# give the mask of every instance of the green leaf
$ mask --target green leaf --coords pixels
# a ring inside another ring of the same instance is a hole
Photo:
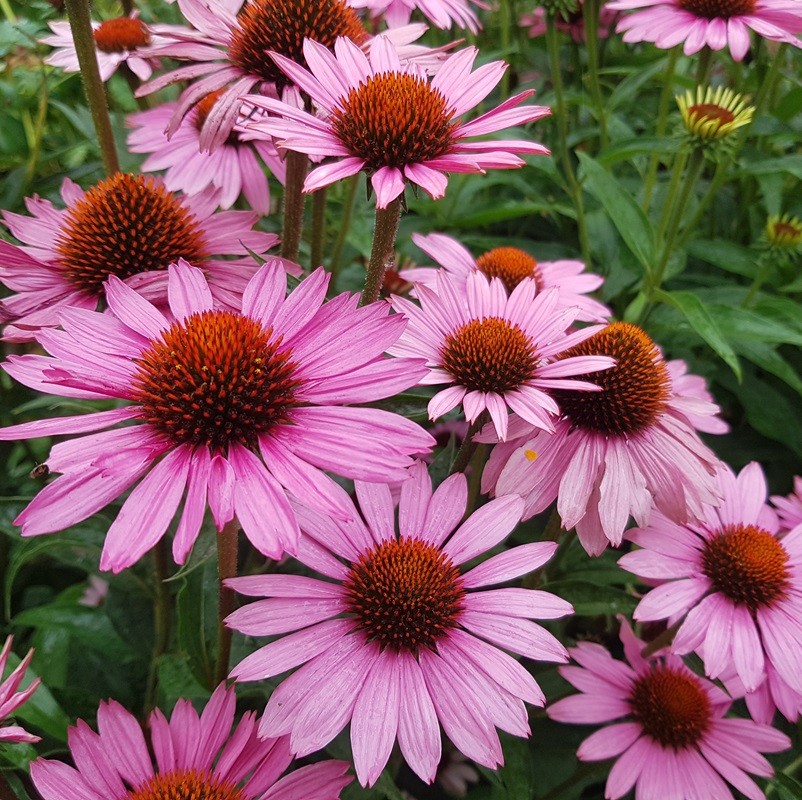
[[[790,364],[771,345],[764,342],[741,340],[735,344],[737,351],[747,359],[759,367],[781,379],[799,394],[802,395],[802,379]]]
[[[564,580],[548,583],[545,588],[573,605],[575,610],[575,614],[579,616],[591,616],[621,614],[630,615],[638,603],[637,599],[623,591],[608,585],[601,585],[584,581],[572,580]]]
[[[732,370],[736,377],[741,381],[742,373],[738,359],[733,349],[727,341],[713,316],[697,295],[687,291],[665,292],[661,291],[656,294],[659,300],[679,310],[685,317],[693,329],[725,362]]]
[[[67,728],[69,724],[68,716],[62,709],[44,684],[40,684],[29,700],[14,712],[14,717],[44,732],[50,736],[60,741],[65,741]],[[26,672],[19,688],[23,689],[30,685],[38,675],[30,666]],[[7,674],[19,665],[20,659],[15,653],[11,652],[8,659]]]
[[[695,257],[729,272],[748,277],[753,278],[757,271],[757,255],[750,249],[726,240],[705,240],[692,240],[687,247],[689,253]]]
[[[588,155],[580,151],[578,155],[582,169],[582,176],[588,191],[596,197],[602,205],[624,241],[648,274],[651,270],[655,259],[655,235],[651,224],[632,195],[621,186],[616,179]]]
[[[775,174],[786,175],[791,174],[802,181],[802,155],[784,155],[780,157],[756,161],[746,162],[742,168],[742,172],[752,175],[764,175]]]
[[[772,786],[777,789],[779,796],[782,800],[802,800],[802,785],[794,779],[789,776],[780,773],[776,775],[772,782]]]
[[[779,344],[790,344],[802,347],[802,333],[794,330],[780,318],[771,318],[751,310],[721,305],[709,304],[708,308],[716,320],[722,333],[732,340],[741,339]]]

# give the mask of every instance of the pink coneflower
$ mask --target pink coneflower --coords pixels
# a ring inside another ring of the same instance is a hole
[[[435,199],[445,195],[448,172],[482,172],[487,168],[515,168],[525,163],[516,153],[548,154],[547,147],[530,141],[494,139],[468,143],[467,138],[496,132],[507,127],[527,123],[550,114],[549,108],[538,106],[515,107],[534,93],[525,91],[466,124],[457,119],[487,97],[501,78],[507,66],[499,60],[472,70],[478,51],[471,47],[450,56],[430,82],[417,64],[403,63],[388,38],[377,36],[368,57],[350,39],[338,39],[333,55],[327,48],[310,40],[304,41],[304,53],[309,70],[275,53],[274,62],[299,86],[326,115],[325,120],[274,99],[252,95],[246,100],[284,118],[261,118],[245,125],[248,131],[273,136],[279,147],[319,156],[342,157],[335,161],[313,169],[307,177],[303,190],[310,192],[361,171],[369,173],[379,209],[404,193],[407,182],[420,186]]]
[[[183,564],[197,537],[208,501],[218,531],[235,517],[254,547],[274,559],[295,548],[299,527],[287,493],[339,517],[351,513],[346,493],[321,470],[366,480],[400,480],[412,461],[408,454],[429,450],[434,440],[416,424],[388,411],[342,405],[383,399],[413,385],[425,370],[415,361],[383,358],[382,353],[397,339],[406,323],[384,304],[358,309],[356,296],[343,294],[324,304],[328,275],[318,269],[285,298],[286,276],[278,261],[269,261],[245,287],[241,313],[217,308],[202,272],[182,262],[169,268],[170,319],[113,275],[107,281],[108,314],[65,308],[60,315],[63,330],[42,331],[38,340],[54,356],[11,356],[3,366],[9,374],[38,391],[70,397],[125,399],[132,405],[107,411],[22,424],[0,430],[0,440],[97,431],[126,420],[139,423],[56,444],[46,463],[51,472],[64,473],[38,494],[16,519],[25,537],[61,530],[95,513],[136,483],[106,537],[99,568],[117,572],[133,564],[163,536],[187,492],[173,542],[174,559]]]
[[[169,36],[181,32],[188,36],[192,35],[189,29],[166,25],[145,25],[135,12],[128,16],[122,16],[105,21],[92,23],[98,63],[101,79],[106,82],[123,63],[141,80],[147,80],[160,61],[149,53],[153,49],[170,41]],[[53,34],[38,40],[57,49],[45,58],[45,63],[61,68],[66,72],[78,72],[80,69],[69,21],[48,22]]]
[[[725,717],[732,700],[715,685],[691,672],[677,656],[666,654],[644,659],[640,654],[645,644],[634,636],[626,621],[622,621],[621,636],[627,662],[615,661],[601,645],[584,642],[568,651],[579,666],[560,667],[560,674],[582,693],[557,701],[546,710],[551,719],[572,724],[594,724],[613,722],[585,739],[576,754],[583,762],[616,759],[607,779],[605,797],[614,800],[625,796],[635,787],[637,800],[733,800],[727,782],[751,800],[766,800],[763,793],[747,773],[770,778],[775,772],[761,753],[779,752],[791,746],[788,737],[773,728],[749,720]]]
[[[371,18],[383,17],[388,27],[392,28],[408,24],[414,11],[420,11],[436,28],[449,29],[455,25],[460,28],[465,28],[476,34],[481,27],[473,5],[483,8],[489,7],[484,3],[473,0],[351,0],[350,5],[356,8],[367,8]]]
[[[555,23],[557,28],[569,34],[574,41],[579,44],[584,43],[585,39],[584,10],[584,0],[580,0],[577,9],[566,18],[560,12],[556,16]],[[547,27],[546,20],[546,9],[542,6],[536,6],[532,12],[522,15],[519,22],[520,26],[528,28],[528,35],[532,38],[537,38],[545,35]],[[598,34],[599,38],[608,38],[619,16],[618,12],[612,10],[605,4],[599,9],[599,17]]]
[[[682,43],[685,55],[692,55],[706,46],[713,50],[721,50],[728,46],[734,61],[743,59],[750,46],[749,29],[767,39],[802,47],[802,42],[795,34],[802,32],[802,7],[797,0],[611,0],[606,7],[618,11],[635,11],[621,19],[615,30],[624,33],[623,40],[627,42],[648,41],[665,50]]]
[[[796,722],[802,714],[802,694],[795,691],[782,679],[769,661],[765,665],[766,677],[754,691],[748,693],[733,667],[726,670],[719,678],[731,696],[736,699],[743,698],[751,716],[754,720],[763,724],[771,724],[777,710],[791,723]]]
[[[184,115],[211,92],[223,90],[201,130],[200,142],[202,150],[213,150],[222,144],[231,132],[239,115],[242,95],[250,91],[282,96],[288,88],[292,101],[299,102],[298,93],[282,70],[277,67],[271,54],[278,53],[299,64],[305,65],[302,43],[308,38],[332,49],[337,37],[346,37],[360,46],[370,47],[371,38],[355,10],[344,0],[232,0],[210,4],[202,0],[178,0],[178,7],[197,30],[188,38],[177,34],[173,42],[159,48],[158,54],[195,62],[155,79],[139,90],[138,94],[147,94],[179,81],[200,78],[183,91],[167,131],[168,136],[172,136]],[[430,63],[433,58],[430,48],[411,44],[428,29],[422,23],[385,32],[412,57],[421,57]]]
[[[492,249],[475,258],[460,242],[443,234],[421,235],[413,232],[412,241],[439,265],[463,284],[469,275],[479,270],[489,278],[498,277],[510,293],[523,279],[534,278],[539,293],[554,286],[560,290],[559,307],[577,306],[577,321],[608,322],[611,312],[606,306],[586,295],[599,288],[605,280],[600,276],[584,272],[585,264],[577,260],[539,261],[521,248],[504,246]],[[400,271],[400,276],[415,283],[421,283],[436,290],[436,276],[440,270],[432,268],[414,268]]]
[[[217,800],[337,800],[343,788],[351,782],[347,762],[328,760],[302,767],[279,779],[293,761],[286,738],[261,738],[256,734],[258,721],[253,712],[246,712],[235,726],[235,692],[220,684],[199,716],[188,699],[179,699],[168,721],[159,709],[153,711],[144,730],[135,717],[114,700],[101,703],[98,710],[98,734],[82,719],[68,731],[68,743],[76,766],[72,767],[60,761],[39,758],[30,764],[31,778],[43,800],[95,800],[112,797],[127,800],[162,800],[166,798],[213,798]]]
[[[243,143],[234,132],[214,152],[200,151],[200,131],[212,107],[218,98],[220,92],[213,92],[196,105],[194,110],[183,119],[180,126],[169,139],[165,130],[177,106],[176,102],[162,104],[155,108],[129,115],[127,122],[133,129],[127,140],[130,151],[136,153],[151,153],[140,166],[143,172],[166,170],[164,177],[165,186],[172,191],[182,191],[189,195],[194,195],[211,186],[220,190],[219,202],[220,208],[229,209],[242,194],[253,210],[265,216],[270,210],[269,184],[260,159],[283,184],[286,169],[273,144],[266,139]]]
[[[429,385],[450,384],[432,398],[428,406],[429,418],[436,419],[462,403],[467,421],[474,422],[486,409],[501,442],[507,437],[509,407],[532,426],[552,431],[560,408],[547,392],[555,389],[598,391],[595,383],[582,382],[575,377],[610,368],[615,362],[610,357],[593,355],[570,357],[555,361],[555,356],[587,339],[603,326],[592,327],[570,334],[566,331],[575,319],[578,309],[560,307],[558,290],[553,288],[538,294],[535,280],[522,281],[508,296],[501,281],[476,271],[463,280],[443,271],[437,275],[436,292],[420,285],[417,290],[420,307],[405,298],[394,297],[392,307],[409,319],[409,325],[389,353],[424,358],[430,370],[420,383]]]
[[[790,494],[786,496],[776,495],[770,498],[777,511],[780,522],[783,528],[787,530],[794,528],[802,523],[802,477],[794,476],[794,491]]]
[[[583,377],[601,387],[600,392],[551,391],[562,415],[553,433],[542,432],[516,417],[510,424],[509,441],[495,446],[483,475],[483,491],[498,495],[517,493],[526,498],[525,519],[546,509],[555,500],[564,529],[575,528],[585,551],[597,556],[610,544],[619,545],[631,514],[642,525],[647,524],[653,503],[665,514],[680,521],[703,515],[704,503],[716,503],[717,491],[713,475],[718,459],[697,437],[692,416],[712,416],[719,408],[698,394],[698,387],[685,383],[696,402],[690,403],[672,382],[672,371],[653,341],[636,325],[617,321],[563,354],[567,356],[605,355],[618,359],[615,368]],[[492,435],[481,434],[481,441],[496,441]]]
[[[33,694],[41,683],[41,679],[35,678],[23,691],[17,691],[30,664],[34,651],[30,650],[17,666],[0,684],[0,742],[15,742],[34,743],[40,741],[41,737],[31,734],[20,726],[16,725],[9,719]],[[0,678],[4,674],[13,642],[13,636],[8,636],[0,653]]]
[[[58,210],[51,202],[35,196],[25,200],[31,217],[3,211],[3,219],[13,235],[24,244],[19,247],[0,240],[0,281],[16,293],[0,301],[0,321],[14,323],[5,328],[4,338],[15,342],[33,339],[38,328],[58,326],[60,310],[69,306],[94,309],[103,298],[105,281],[111,274],[125,281],[151,300],[162,302],[166,299],[166,267],[181,257],[204,270],[216,300],[235,308],[247,283],[259,267],[249,250],[261,256],[279,240],[275,234],[251,230],[258,219],[257,213],[240,211],[217,212],[218,194],[209,190],[193,197],[173,195],[157,177],[118,173],[85,191],[66,178],[60,191],[67,208]],[[288,268],[295,271],[299,268],[287,262]]]
[[[621,567],[649,580],[665,581],[645,595],[636,609],[634,619],[646,621],[668,619],[673,623],[681,621],[671,649],[681,654],[697,651],[704,661],[706,673],[714,679],[732,665],[747,691],[755,691],[765,676],[765,661],[770,661],[781,678],[796,692],[802,693],[802,673],[799,668],[798,653],[802,651],[802,525],[782,538],[777,537],[779,525],[774,511],[766,504],[767,488],[761,467],[753,461],[736,477],[729,467],[721,463],[715,477],[722,500],[718,508],[706,507],[704,517],[697,523],[677,524],[656,512],[648,525],[627,535],[643,549],[625,555],[618,561]]]
[[[506,497],[487,503],[461,523],[467,504],[467,481],[460,472],[448,478],[434,492],[426,468],[418,462],[401,488],[397,530],[389,486],[356,482],[356,492],[365,523],[356,513],[345,523],[306,508],[297,509],[304,534],[299,543],[298,559],[328,579],[276,574],[236,578],[226,583],[244,595],[268,597],[235,611],[227,621],[235,629],[254,636],[286,635],[248,656],[231,673],[237,680],[263,680],[303,664],[271,693],[262,722],[262,732],[291,735],[291,749],[300,756],[324,747],[349,723],[355,770],[362,785],[371,785],[379,778],[396,740],[411,769],[425,781],[432,782],[441,756],[440,725],[460,752],[492,769],[504,762],[496,728],[521,737],[530,733],[524,701],[542,707],[544,695],[528,671],[500,648],[537,660],[566,661],[565,650],[558,640],[531,619],[561,617],[573,611],[568,603],[547,592],[517,588],[488,589],[541,567],[554,553],[555,543],[539,542],[510,548],[463,573],[459,568],[502,542],[518,523],[523,503],[518,497]]]

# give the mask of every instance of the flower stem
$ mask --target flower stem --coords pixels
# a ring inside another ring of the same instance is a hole
[[[159,659],[168,649],[170,633],[170,619],[169,592],[165,581],[167,577],[168,552],[166,540],[163,536],[152,550],[153,572],[153,603],[154,645],[146,687],[144,712],[147,714],[156,704],[156,691]]]
[[[756,96],[754,105],[755,109],[753,119],[756,119],[759,114],[763,111],[763,106],[773,96],[775,87],[780,74],[780,66],[784,62],[787,48],[787,44],[781,44],[773,58],[769,58],[769,67],[760,86]]]
[[[585,0],[583,17],[585,29],[586,47],[588,62],[588,77],[591,96],[595,108],[595,112],[600,131],[599,144],[600,149],[604,149],[608,141],[607,122],[603,99],[598,75],[599,61],[598,36],[600,7],[599,0]]]
[[[324,247],[326,235],[326,213],[327,189],[324,187],[312,193],[312,221],[311,244],[310,267],[313,270],[322,265]]]
[[[510,8],[512,0],[501,0],[498,9],[498,16],[500,27],[500,40],[502,57],[508,61],[510,57],[510,45],[511,39],[510,35],[512,14]],[[510,80],[510,70],[506,69],[503,73],[500,88],[501,98],[505,99],[509,96]]]
[[[390,202],[385,209],[376,208],[374,233],[371,253],[367,270],[366,278],[360,301],[360,307],[376,301],[379,297],[386,269],[392,258],[394,251],[396,237],[400,220],[402,199],[403,194]]]
[[[98,140],[105,172],[109,177],[120,171],[119,162],[113,134],[104,84],[101,79],[96,55],[93,31],[90,17],[88,0],[64,0],[74,41],[84,88]]]
[[[758,269],[754,279],[742,303],[742,308],[748,308],[752,303],[755,297],[768,276],[772,266],[772,259],[766,254],[763,255],[758,262]]]
[[[237,576],[238,524],[236,518],[230,521],[217,535],[218,569],[219,588],[218,601],[218,626],[217,655],[215,664],[214,681],[215,685],[225,680],[228,674],[232,637],[232,630],[225,625],[225,618],[236,609],[236,599],[235,592],[224,585],[224,580]]]
[[[658,138],[664,136],[667,128],[668,114],[673,94],[674,75],[681,47],[677,46],[670,51],[662,79],[663,83],[663,88],[660,99],[655,133]],[[642,206],[644,212],[648,212],[655,185],[659,160],[658,152],[653,152],[650,159],[644,186],[644,196]]]
[[[468,466],[479,444],[474,441],[475,434],[479,432],[486,421],[487,417],[487,413],[483,411],[469,426],[468,430],[452,463],[449,474],[454,474],[458,472],[463,472]]]
[[[0,800],[18,800],[16,793],[13,790],[4,774],[4,770],[0,770]]]
[[[333,248],[329,269],[331,273],[333,284],[339,270],[342,253],[350,226],[356,197],[356,193],[360,176],[357,174],[345,180],[345,191],[337,234]]]
[[[662,649],[668,646],[672,643],[679,628],[684,620],[679,620],[652,640],[642,649],[641,654],[642,658],[647,658]]]
[[[555,97],[554,115],[558,126],[558,152],[568,184],[568,192],[573,201],[577,215],[578,234],[581,252],[587,268],[591,267],[588,235],[586,225],[582,189],[576,178],[567,144],[568,132],[567,108],[565,104],[560,63],[559,42],[559,33],[556,26],[555,14],[550,12],[546,16],[547,27],[546,40]]]
[[[281,256],[297,263],[304,217],[305,199],[303,187],[308,165],[308,158],[306,154],[288,150],[286,158],[286,171]]]
[[[712,56],[713,52],[709,46],[704,46],[700,52],[699,57],[699,61],[697,65],[696,85],[702,87],[706,86],[709,81],[712,64]]]

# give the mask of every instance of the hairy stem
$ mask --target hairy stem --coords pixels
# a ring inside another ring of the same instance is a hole
[[[281,256],[297,263],[300,246],[305,206],[305,194],[302,192],[308,166],[308,158],[306,154],[288,150],[286,158],[286,171]]]
[[[104,84],[100,77],[90,16],[88,0],[64,0],[74,41],[84,88],[101,152],[105,172],[109,177],[120,171],[119,162],[113,134]]]
[[[376,208],[374,233],[372,247],[365,282],[360,301],[360,306],[370,304],[379,298],[385,272],[393,256],[401,212],[402,195],[391,201],[385,209]]]
[[[356,193],[360,176],[357,174],[345,180],[345,194],[337,234],[333,248],[329,269],[332,275],[333,284],[339,270],[342,253],[350,226],[356,197]]]
[[[234,591],[224,585],[224,580],[237,576],[238,528],[238,524],[236,518],[227,523],[217,535],[218,569],[219,590],[218,601],[218,624],[217,655],[215,665],[214,680],[216,685],[225,680],[228,674],[232,639],[232,630],[225,625],[225,618],[236,609],[236,596]]]
[[[322,265],[324,248],[326,236],[326,213],[327,189],[324,187],[312,193],[312,220],[311,243],[310,268],[313,270]]]

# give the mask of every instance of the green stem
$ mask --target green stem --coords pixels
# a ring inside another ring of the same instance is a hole
[[[657,240],[661,241],[664,236],[676,205],[676,197],[680,190],[688,160],[688,154],[682,151],[676,158],[673,165],[667,195],[665,199],[657,230]]]
[[[481,486],[481,479],[488,448],[486,444],[478,444],[470,462],[469,461],[471,470],[468,483],[468,499],[464,518],[467,518],[475,510]]]
[[[772,259],[765,253],[759,260],[757,273],[742,303],[743,308],[749,307],[768,276],[772,266]]]
[[[100,148],[105,172],[109,177],[120,171],[118,157],[113,134],[104,84],[100,77],[90,16],[88,0],[64,0],[74,41],[84,87]]]
[[[13,25],[17,23],[18,19],[16,15],[11,7],[9,0],[0,0],[0,7],[7,21]]]
[[[146,688],[145,697],[145,711],[146,715],[156,704],[156,693],[159,659],[168,649],[170,633],[170,619],[169,590],[165,582],[168,576],[168,567],[169,559],[166,539],[163,536],[152,550],[153,574],[153,601],[154,645]]]
[[[395,242],[400,220],[403,194],[388,203],[385,209],[376,208],[373,242],[364,286],[360,300],[360,307],[376,301],[380,295],[386,269],[394,254]]]
[[[576,178],[567,144],[568,132],[568,121],[561,74],[559,46],[559,36],[554,13],[547,13],[546,20],[547,24],[546,39],[555,98],[554,114],[558,128],[558,154],[568,182],[569,193],[576,209],[580,248],[587,268],[591,269],[589,242],[585,218],[582,189]]]
[[[509,60],[510,52],[510,35],[512,14],[510,6],[513,0],[501,0],[499,7],[500,38],[501,50],[503,58]],[[503,74],[500,87],[501,97],[502,101],[509,96],[510,78],[510,70],[506,69]]]
[[[357,174],[345,180],[345,191],[337,234],[332,251],[332,255],[329,267],[332,276],[331,280],[333,285],[340,267],[341,256],[350,227],[356,197],[356,193],[360,176]]]
[[[655,653],[670,645],[673,641],[676,634],[683,620],[679,620],[648,643],[641,651],[642,658],[648,658]]]
[[[710,47],[705,46],[699,53],[699,60],[697,65],[696,82],[697,87],[705,87],[709,82],[712,64],[712,58],[713,52]]]
[[[662,79],[663,87],[660,99],[655,133],[658,138],[665,136],[667,126],[669,109],[674,95],[674,75],[681,47],[677,46],[670,51]],[[644,186],[644,196],[642,205],[644,212],[648,213],[655,185],[660,157],[656,151],[651,154]]]
[[[598,36],[599,18],[600,9],[599,0],[585,0],[583,17],[585,29],[586,49],[588,61],[588,76],[591,96],[600,132],[599,143],[600,150],[606,147],[608,140],[607,122],[604,104],[598,75],[599,63]]]
[[[312,221],[310,267],[313,270],[322,265],[324,247],[326,235],[326,213],[327,189],[324,187],[312,193]]]
[[[3,770],[0,770],[0,800],[18,800],[17,796],[11,787],[5,775]]]
[[[215,664],[214,681],[216,685],[225,680],[228,674],[232,639],[232,630],[225,625],[225,618],[236,609],[236,599],[235,592],[224,585],[224,580],[237,576],[238,528],[236,517],[228,523],[217,535],[218,569],[219,588],[218,601],[218,624],[217,655]]]
[[[787,44],[781,44],[774,57],[769,59],[769,68],[761,84],[755,99],[755,111],[753,117],[754,120],[762,111],[765,104],[773,95],[776,83],[780,76],[780,67],[785,58],[787,48]]]
[[[452,463],[449,474],[453,474],[465,471],[478,447],[478,443],[474,441],[475,434],[479,432],[486,421],[488,416],[487,412],[483,411],[469,426],[468,430]]]
[[[297,263],[299,253],[305,206],[305,195],[303,191],[303,187],[308,165],[308,158],[306,154],[290,150],[286,156],[286,169],[281,256]]]

